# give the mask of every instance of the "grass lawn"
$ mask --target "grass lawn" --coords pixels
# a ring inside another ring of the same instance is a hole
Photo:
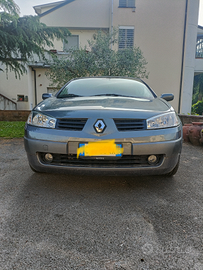
[[[18,121],[12,122],[4,121],[0,121],[0,137],[9,138],[23,138],[24,134],[24,130],[25,122]]]

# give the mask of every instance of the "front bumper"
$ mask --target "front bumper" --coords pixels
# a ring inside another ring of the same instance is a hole
[[[165,174],[173,170],[179,160],[182,147],[182,130],[181,126],[164,130],[142,131],[133,132],[133,136],[132,138],[132,132],[122,132],[111,135],[107,135],[99,138],[89,134],[73,132],[50,130],[28,126],[27,125],[25,133],[24,143],[30,165],[37,171],[48,172],[59,172],[82,173],[93,173],[117,175],[152,175]],[[159,163],[152,165],[141,164],[137,165],[124,164],[120,165],[112,163],[108,164],[108,158],[106,159],[107,163],[95,164],[93,165],[92,159],[85,163],[60,163],[56,164],[46,163],[41,159],[41,154],[48,153],[67,156],[72,155],[72,156],[76,155],[79,142],[85,142],[101,140],[102,139],[114,139],[118,142],[123,144],[124,148],[123,156],[127,157],[131,156],[134,157],[138,156],[157,155],[162,156]]]

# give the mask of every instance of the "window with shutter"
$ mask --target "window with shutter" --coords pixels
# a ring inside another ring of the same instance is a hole
[[[128,27],[119,27],[119,41],[118,48],[121,49],[129,48],[133,48],[134,42],[134,28],[132,27],[126,28]]]
[[[66,51],[70,50],[71,49],[78,49],[79,47],[79,36],[77,35],[71,35],[73,36],[69,36],[67,37],[68,43],[66,43],[64,42],[63,50]]]
[[[134,8],[135,6],[135,0],[119,0],[119,7],[120,7],[123,8],[121,7],[126,8]]]

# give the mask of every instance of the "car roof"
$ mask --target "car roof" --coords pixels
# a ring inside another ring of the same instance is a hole
[[[84,79],[122,79],[129,80],[133,80],[144,83],[145,84],[143,80],[139,78],[130,77],[120,76],[92,76],[88,77],[81,77],[75,78],[69,81],[72,81]]]

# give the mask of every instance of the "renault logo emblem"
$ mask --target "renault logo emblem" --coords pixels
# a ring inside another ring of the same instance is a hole
[[[94,125],[94,127],[97,133],[102,133],[106,127],[106,126],[103,120],[99,119],[98,119]]]

